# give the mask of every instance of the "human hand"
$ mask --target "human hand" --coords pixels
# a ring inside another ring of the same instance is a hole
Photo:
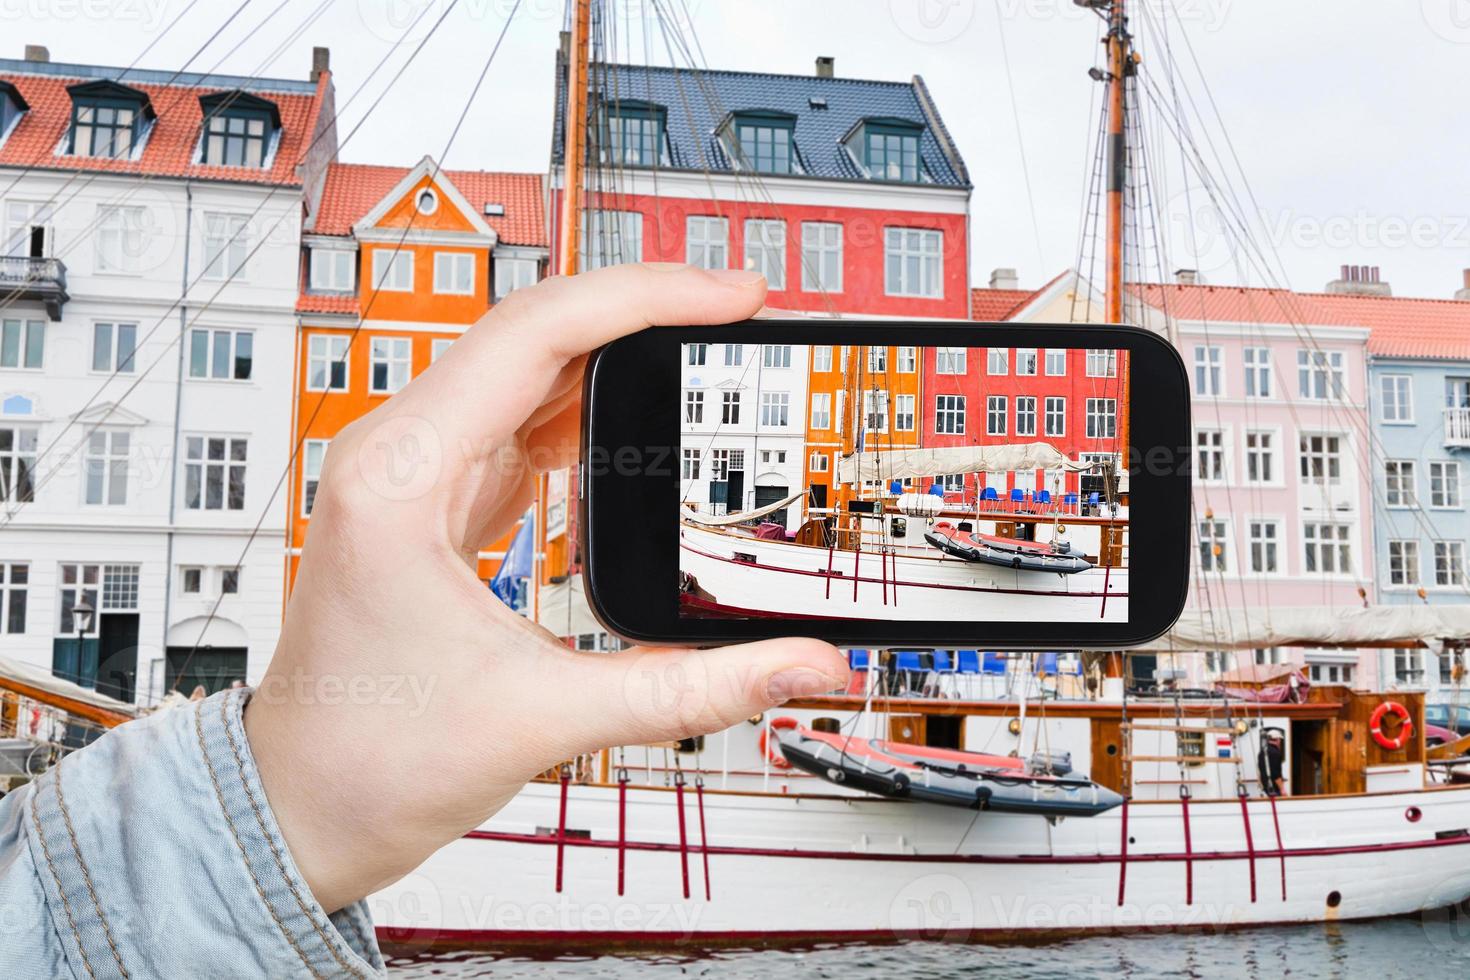
[[[245,714],[246,731],[273,811],[296,862],[319,902],[330,912],[387,885],[496,812],[533,776],[573,756],[608,746],[676,739],[719,730],[790,698],[844,687],[846,660],[830,645],[807,639],[777,640],[707,651],[633,649],[616,654],[575,652],[501,603],[474,574],[477,552],[506,532],[531,503],[536,473],[576,462],[584,355],[597,346],[650,325],[725,323],[752,316],[765,298],[764,279],[741,271],[708,272],[677,265],[624,265],[518,289],[465,333],[436,363],[385,404],[332,439],[277,651]]]

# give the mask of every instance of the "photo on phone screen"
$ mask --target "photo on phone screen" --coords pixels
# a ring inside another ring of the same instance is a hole
[[[960,622],[1129,623],[1128,351],[1114,349],[683,343],[681,355],[677,584],[680,617],[738,619],[832,619]]]

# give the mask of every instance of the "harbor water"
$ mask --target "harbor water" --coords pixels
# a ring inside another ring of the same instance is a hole
[[[389,960],[394,977],[494,977],[498,980],[618,980],[625,978],[684,978],[784,980],[788,978],[840,978],[844,980],[933,980],[956,977],[1097,978],[1261,978],[1267,980],[1362,977],[1387,978],[1470,977],[1470,905],[1417,916],[1378,921],[1216,932],[1130,934],[1033,945],[996,946],[914,942],[886,945],[819,946],[810,948],[612,955],[556,955],[552,950],[539,953],[437,952]]]

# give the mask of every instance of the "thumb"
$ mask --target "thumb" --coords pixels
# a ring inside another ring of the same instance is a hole
[[[848,677],[847,660],[835,647],[814,639],[787,638],[705,650],[634,648],[615,655],[587,655],[588,675],[563,688],[578,704],[568,706],[567,716],[582,719],[582,752],[617,745],[676,740],[722,730],[791,698],[816,695],[844,688]]]

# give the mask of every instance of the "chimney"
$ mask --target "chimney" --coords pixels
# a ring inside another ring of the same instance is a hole
[[[1174,276],[1177,284],[1187,286],[1193,286],[1201,284],[1198,270],[1186,268],[1175,269]]]
[[[330,48],[318,46],[312,48],[312,68],[310,76],[310,80],[314,82],[318,80],[322,74],[330,72]]]
[[[49,49],[42,45],[27,44],[24,48],[24,61],[31,62],[46,63],[50,61]]]
[[[831,56],[818,56],[815,60],[815,75],[819,78],[830,78],[834,77],[834,71],[835,59]]]
[[[1019,290],[1019,282],[1017,270],[1013,268],[1002,267],[992,270],[988,286],[992,289]]]
[[[1392,296],[1390,283],[1381,280],[1380,268],[1376,266],[1356,265],[1341,265],[1339,278],[1328,283],[1325,288],[1326,292],[1336,294]]]
[[[562,60],[566,61],[570,59],[571,45],[571,35],[569,31],[564,30],[559,32],[559,50]]]
[[[1455,292],[1454,297],[1457,300],[1470,300],[1470,269],[1464,269],[1462,272],[1462,288]]]

